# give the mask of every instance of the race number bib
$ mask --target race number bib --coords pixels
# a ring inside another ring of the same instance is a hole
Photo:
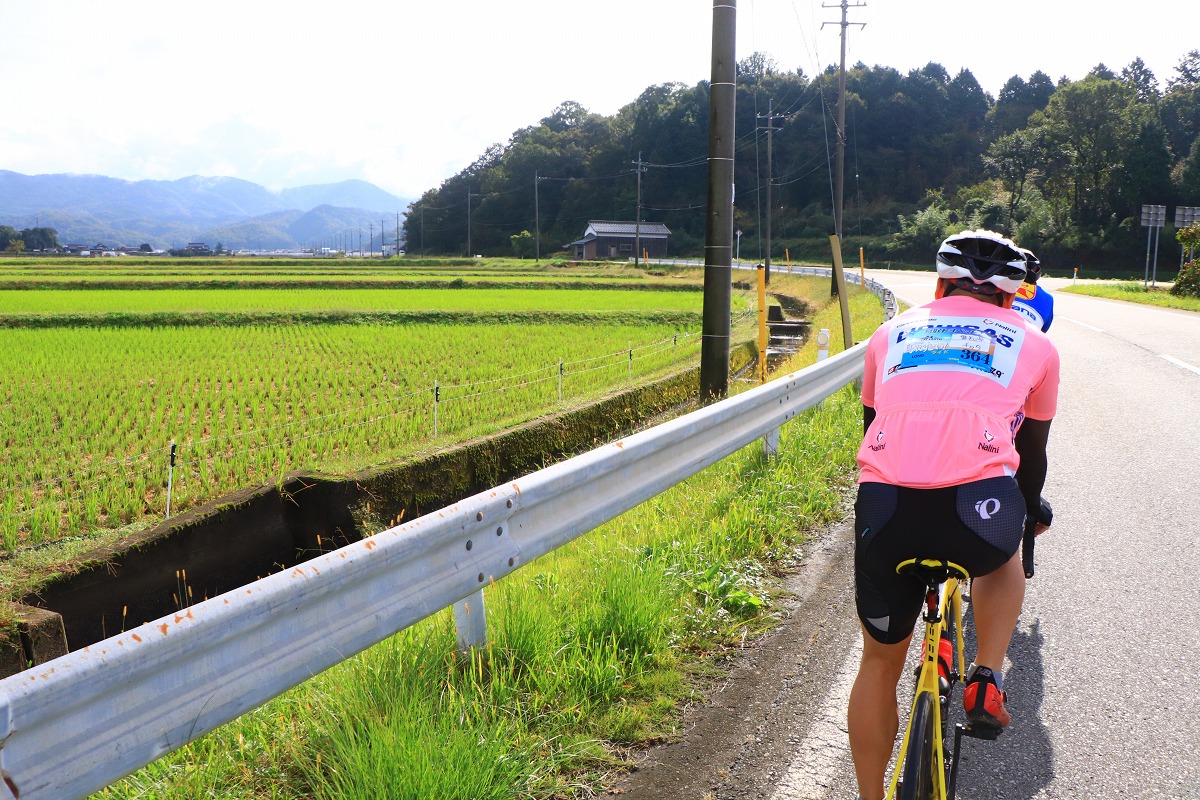
[[[883,381],[907,372],[962,372],[987,377],[1007,388],[1011,380],[1025,336],[1025,328],[989,318],[971,317],[929,316],[900,322],[892,330],[885,359]]]

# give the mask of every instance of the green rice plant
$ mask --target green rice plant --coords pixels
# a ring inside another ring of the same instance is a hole
[[[357,310],[364,311],[429,310],[484,311],[570,310],[589,311],[701,311],[702,296],[699,291],[643,291],[542,289],[536,290],[506,288],[446,290],[442,289],[331,289],[295,288],[287,289],[174,289],[155,291],[133,289],[57,290],[25,291],[0,289],[0,314],[122,313],[127,314],[176,312],[303,311]]]
[[[671,326],[503,325],[485,326],[328,326],[205,328],[0,329],[0,368],[13,377],[1,390],[0,429],[9,431],[0,472],[0,493],[10,510],[0,520],[6,546],[37,543],[99,527],[120,526],[164,510],[169,442],[179,442],[171,509],[181,511],[227,490],[273,481],[293,469],[346,472],[395,459],[439,443],[480,435],[694,363],[700,345],[696,333]]]

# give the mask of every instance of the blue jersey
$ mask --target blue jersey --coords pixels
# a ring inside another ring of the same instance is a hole
[[[1053,296],[1045,289],[1035,284],[1025,283],[1018,289],[1011,309],[1019,313],[1030,323],[1044,332],[1048,331],[1053,319],[1053,309],[1054,303]]]

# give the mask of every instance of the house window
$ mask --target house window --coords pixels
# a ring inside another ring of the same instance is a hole
[[[630,243],[620,243],[620,252],[633,252],[633,245]]]

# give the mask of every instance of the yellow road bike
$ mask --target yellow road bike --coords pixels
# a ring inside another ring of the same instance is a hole
[[[955,726],[954,748],[951,758],[946,757],[946,725],[953,688],[965,673],[962,586],[970,577],[964,568],[947,561],[910,559],[897,566],[898,574],[914,576],[926,585],[924,620],[925,630],[921,660],[911,710],[886,800],[953,800],[962,736],[994,740],[1000,731],[996,728],[975,730],[960,723]],[[945,637],[951,644],[953,656],[939,672],[939,657],[945,662],[942,643]]]

